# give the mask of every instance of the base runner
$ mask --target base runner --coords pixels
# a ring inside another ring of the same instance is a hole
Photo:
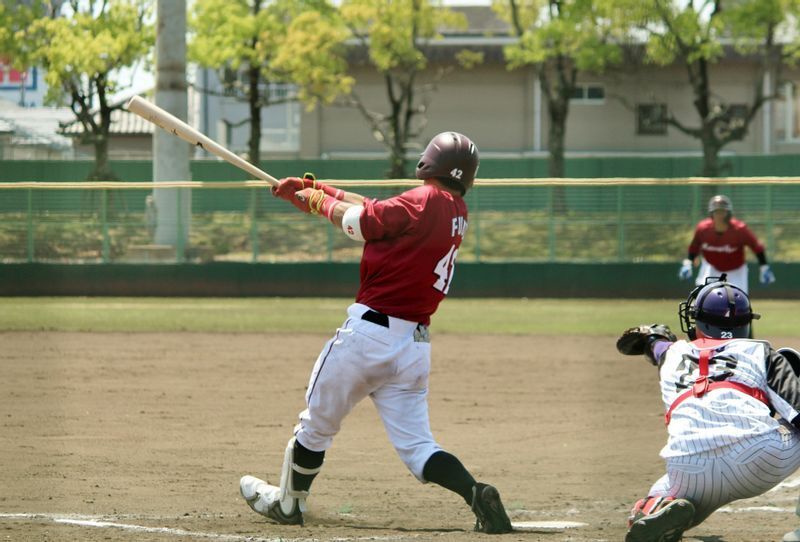
[[[387,200],[377,201],[329,187],[310,178],[288,178],[281,181],[273,194],[291,202],[303,212],[323,215],[352,239],[365,242],[360,270],[361,282],[355,303],[347,309],[347,319],[323,348],[313,369],[306,394],[306,406],[286,447],[279,486],[249,475],[240,480],[240,493],[254,511],[282,524],[302,524],[310,485],[323,466],[323,458],[340,428],[341,422],[356,404],[369,396],[378,410],[387,433],[401,459],[420,483],[433,482],[460,495],[477,517],[475,530],[487,533],[505,533],[513,530],[496,488],[476,480],[455,456],[441,448],[431,434],[427,401],[431,349],[428,330],[430,318],[448,292],[452,281],[456,257],[467,227],[467,208],[463,197],[473,183],[479,165],[478,150],[470,139],[453,131],[436,135],[426,148],[416,168],[416,176],[425,184]]]
[[[644,325],[627,330],[616,343],[622,354],[643,354],[658,369],[669,440],[660,453],[666,462],[666,474],[654,483],[645,497],[636,502],[629,518],[626,542],[670,542],[680,540],[684,531],[699,524],[720,507],[735,500],[757,496],[771,489],[792,474],[800,465],[800,378],[793,363],[798,353],[790,349],[774,350],[768,341],[748,339],[751,321],[760,316],[752,312],[749,299],[743,290],[727,282],[724,274],[694,289],[679,310],[682,330],[688,334],[688,340],[680,340],[664,325]]]
[[[679,273],[679,279],[689,280],[692,276],[692,266],[700,254],[700,266],[696,279],[696,285],[703,285],[708,277],[717,277],[723,273],[727,275],[729,283],[748,293],[748,271],[745,255],[745,247],[749,247],[755,254],[759,263],[759,282],[767,286],[775,281],[775,276],[767,262],[764,246],[744,222],[733,217],[733,204],[726,195],[716,195],[708,201],[708,217],[700,221],[696,226],[693,238],[688,248],[687,258],[683,260]]]

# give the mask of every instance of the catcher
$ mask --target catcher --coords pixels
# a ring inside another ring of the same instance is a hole
[[[796,351],[787,348],[776,350],[766,341],[748,339],[751,321],[760,317],[752,311],[748,297],[743,290],[728,283],[724,274],[694,289],[679,309],[681,327],[689,340],[678,340],[666,325],[643,325],[625,331],[617,342],[618,352],[628,355],[641,355],[658,368],[661,392],[665,407],[668,439],[660,454],[666,461],[666,474],[654,483],[645,497],[636,502],[629,517],[626,542],[667,542],[680,540],[684,531],[699,524],[718,508],[735,500],[757,496],[769,490],[793,473],[800,465],[800,359]]]

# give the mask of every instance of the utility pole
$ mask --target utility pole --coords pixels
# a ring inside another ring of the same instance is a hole
[[[157,0],[157,11],[156,62],[157,60],[155,104],[182,120],[187,121],[186,40],[186,0]],[[177,262],[183,261],[190,228],[191,210],[191,189],[155,188],[154,193],[157,221],[154,240],[156,244],[174,246]],[[189,166],[190,146],[182,140],[162,130],[155,130],[153,137],[153,178],[155,182],[191,180]]]

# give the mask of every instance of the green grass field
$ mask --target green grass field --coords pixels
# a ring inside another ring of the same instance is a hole
[[[335,298],[90,298],[70,297],[48,298],[11,298],[0,298],[0,331],[36,330],[114,332],[188,331],[197,332],[298,332],[329,333],[343,321],[350,299]],[[665,322],[678,334],[680,329],[677,313],[678,302],[672,300],[538,299],[447,299],[432,320],[432,331],[439,333],[529,334],[556,335],[616,335],[626,328],[640,323]],[[754,300],[754,310],[764,315],[755,325],[757,337],[792,337],[798,334],[798,303],[794,301]]]

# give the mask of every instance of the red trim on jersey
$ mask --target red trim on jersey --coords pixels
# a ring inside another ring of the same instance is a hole
[[[719,233],[715,230],[712,218],[706,218],[697,224],[694,235],[688,249],[689,254],[695,254],[702,253],[703,258],[716,269],[723,272],[739,268],[745,263],[745,254],[744,247],[748,245],[755,254],[763,253],[765,249],[763,245],[744,222],[735,218],[731,218],[728,228],[725,232]]]
[[[765,404],[771,408],[769,399],[763,390],[751,387],[741,383],[729,381],[712,382],[708,379],[709,371],[709,364],[712,348],[716,349],[730,341],[718,339],[702,338],[691,342],[700,349],[699,354],[699,375],[690,389],[678,396],[669,407],[665,415],[665,424],[669,425],[672,413],[677,406],[689,398],[694,397],[700,398],[713,389],[733,389],[751,396]]]

